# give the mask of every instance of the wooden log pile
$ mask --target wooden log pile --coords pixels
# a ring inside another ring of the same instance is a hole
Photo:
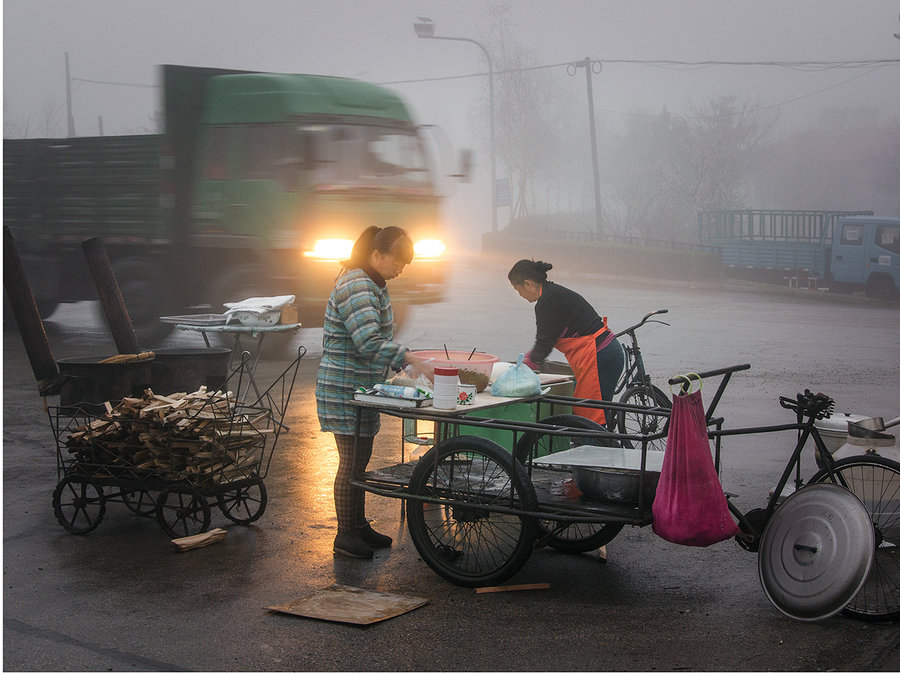
[[[142,398],[126,397],[114,406],[107,401],[105,414],[73,429],[66,439],[67,450],[79,464],[115,477],[127,474],[140,478],[154,476],[168,481],[187,480],[195,484],[226,483],[252,476],[259,468],[267,436],[271,431],[269,410],[257,409],[244,413],[235,413],[233,393],[208,392],[205,386],[192,393],[179,393],[163,396],[146,389]]]

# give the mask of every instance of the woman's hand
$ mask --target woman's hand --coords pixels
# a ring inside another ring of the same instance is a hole
[[[427,359],[420,356],[414,355],[411,351],[407,351],[404,356],[404,362],[411,367],[416,373],[424,376],[433,382],[434,376],[434,366],[432,357]]]

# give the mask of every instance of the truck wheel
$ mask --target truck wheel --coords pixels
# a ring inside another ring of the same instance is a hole
[[[871,298],[892,300],[897,298],[897,290],[892,279],[888,276],[879,274],[870,276],[867,283],[866,290],[866,296]]]
[[[170,313],[171,304],[168,299],[171,292],[158,265],[148,258],[128,257],[113,262],[113,270],[140,345],[145,348],[154,347],[172,332],[174,326],[160,321],[159,317]],[[106,321],[100,306],[101,318]]]
[[[260,265],[246,264],[237,266],[223,272],[213,286],[214,307],[216,311],[225,311],[224,303],[236,302],[252,297],[264,297],[290,293],[274,291],[265,271]],[[260,357],[264,359],[278,360],[287,358],[289,349],[297,334],[293,332],[267,334],[264,341],[264,347]],[[231,335],[221,334],[215,336],[218,345],[227,348],[234,348],[234,341]],[[242,343],[245,350],[253,350],[255,343],[243,338]]]

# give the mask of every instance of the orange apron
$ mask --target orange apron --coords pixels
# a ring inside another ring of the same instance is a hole
[[[602,395],[597,364],[597,337],[609,331],[606,326],[591,335],[569,338],[560,338],[555,344],[555,348],[559,350],[565,357],[572,369],[576,380],[573,397],[597,400],[602,400]],[[592,420],[602,425],[606,423],[605,413],[603,409],[580,407],[573,407],[573,412],[578,415]]]

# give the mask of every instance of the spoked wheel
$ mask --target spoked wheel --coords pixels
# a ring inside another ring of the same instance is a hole
[[[172,538],[184,537],[204,532],[208,529],[211,517],[210,509],[207,500],[191,484],[179,483],[167,487],[160,493],[156,506],[156,513],[158,522],[165,532]]]
[[[105,514],[105,501],[101,487],[86,476],[78,475],[68,475],[57,484],[52,497],[53,510],[57,520],[67,531],[76,534],[86,533],[96,528]]]
[[[668,417],[644,413],[637,410],[621,410],[617,413],[619,433],[633,435],[652,435],[667,430]],[[666,410],[671,409],[671,402],[664,392],[655,386],[642,386],[628,387],[618,402],[648,408],[658,407]],[[666,437],[661,438],[648,442],[648,450],[664,451],[666,444]],[[623,444],[627,447],[633,447],[635,441],[623,440]]]
[[[122,499],[127,508],[134,513],[141,516],[152,516],[156,510],[156,501],[150,492],[145,490],[136,490],[132,491],[122,491]]]
[[[810,482],[834,482],[847,488],[857,496],[869,513],[875,528],[875,553],[872,567],[863,586],[843,611],[847,614],[865,620],[897,620],[900,616],[900,463],[882,457],[865,455],[845,458],[836,461],[831,470],[823,469],[812,478]]]
[[[239,524],[249,524],[259,519],[264,512],[267,504],[267,492],[261,479],[257,479],[251,483],[237,488],[235,490],[218,495],[218,505],[223,514],[230,520]]]
[[[533,487],[523,467],[502,447],[486,439],[469,436],[458,436],[439,443],[420,459],[411,477],[409,488],[411,495],[429,498],[429,502],[411,499],[408,504],[408,520],[411,538],[424,561],[438,574],[456,584],[471,587],[498,584],[509,578],[521,568],[530,555],[536,532],[534,519],[509,512],[497,512],[500,508],[512,511],[536,511],[537,501]]]
[[[539,540],[547,539],[547,544],[560,552],[574,554],[594,550],[610,542],[622,529],[624,525],[616,523],[566,523],[550,520],[542,520],[537,523]],[[606,441],[596,438],[528,432],[521,437],[515,446],[515,458],[525,464],[531,456],[534,459],[582,445],[593,444],[607,446],[617,446],[619,442],[611,439]],[[576,415],[554,415],[540,420],[542,425],[559,426],[597,431],[603,434],[608,433],[604,427],[590,419]]]

